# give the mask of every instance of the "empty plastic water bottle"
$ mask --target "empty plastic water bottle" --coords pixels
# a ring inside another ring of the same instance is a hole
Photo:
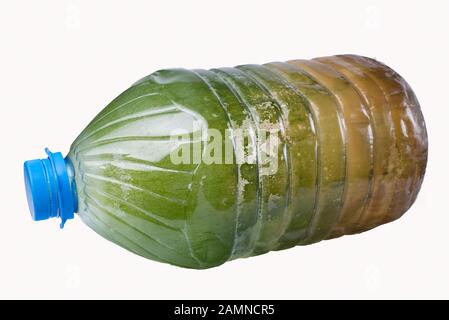
[[[73,143],[67,156],[46,150],[48,158],[24,162],[25,181],[29,206],[34,220],[61,218],[61,227],[76,214],[98,234],[143,257],[188,268],[209,268],[234,259],[316,242],[321,240],[364,231],[398,218],[412,205],[422,184],[427,159],[427,134],[418,101],[408,85],[397,73],[378,61],[354,55],[343,55],[322,58],[204,70],[171,69],[158,71],[139,81],[119,96],[97,115]]]

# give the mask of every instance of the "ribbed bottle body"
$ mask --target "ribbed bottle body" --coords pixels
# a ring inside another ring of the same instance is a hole
[[[361,232],[400,217],[414,201],[423,179],[427,157],[427,139],[424,121],[416,98],[409,86],[399,75],[381,63],[364,57],[346,55],[321,58],[203,70],[170,69],[158,71],[139,81],[109,104],[88,126],[73,143],[69,157],[74,165],[78,199],[78,213],[86,224],[106,238],[144,257],[189,268],[209,268],[234,259],[316,242],[328,238]]]

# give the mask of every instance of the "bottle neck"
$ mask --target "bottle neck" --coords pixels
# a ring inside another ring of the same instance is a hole
[[[72,196],[73,206],[74,213],[78,212],[78,199],[76,187],[75,173],[75,169],[72,162],[69,157],[64,158],[64,159],[66,166],[66,171],[69,179],[69,183],[71,191]]]

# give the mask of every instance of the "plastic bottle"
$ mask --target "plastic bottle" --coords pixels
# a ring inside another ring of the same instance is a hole
[[[427,158],[427,138],[425,125],[417,99],[407,83],[395,72],[378,61],[356,55],[341,55],[307,60],[298,60],[206,70],[171,69],[158,71],[137,82],[103,109],[74,141],[67,156],[46,151],[49,158],[24,162],[25,180],[28,200],[33,220],[42,220],[55,217],[61,218],[61,226],[76,213],[94,231],[121,246],[146,258],[190,268],[209,268],[231,260],[364,231],[399,218],[415,201],[423,179]]]

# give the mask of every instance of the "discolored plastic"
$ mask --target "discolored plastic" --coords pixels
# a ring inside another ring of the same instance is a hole
[[[427,134],[419,104],[409,85],[394,71],[376,60],[353,55],[342,55],[321,58],[203,70],[170,69],[157,71],[134,84],[99,113],[72,144],[68,159],[73,166],[72,181],[78,197],[78,214],[84,222],[99,234],[125,248],[147,258],[188,268],[210,268],[231,260],[364,231],[400,217],[414,202],[423,180],[427,159]]]

